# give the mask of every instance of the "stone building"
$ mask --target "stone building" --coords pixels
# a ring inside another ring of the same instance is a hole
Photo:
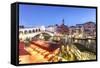
[[[83,24],[85,34],[88,36],[95,36],[96,34],[96,24],[93,22],[87,22]]]

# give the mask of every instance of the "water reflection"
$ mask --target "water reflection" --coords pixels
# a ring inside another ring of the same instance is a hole
[[[69,38],[67,42],[68,43],[64,43],[67,45],[61,45],[61,50],[59,56],[64,58],[65,60],[70,61],[84,60],[95,60],[96,58],[96,40],[94,39],[77,39]]]
[[[55,36],[51,37],[46,35],[47,34],[40,34],[41,35],[35,37],[39,38],[37,37],[44,37],[45,42],[46,41],[55,42],[58,44],[59,42],[60,46],[60,51],[58,55],[56,55],[62,59],[59,61],[70,61],[85,60],[95,60],[96,58],[96,39],[90,38],[73,38],[66,36]],[[49,37],[47,40],[46,37]]]

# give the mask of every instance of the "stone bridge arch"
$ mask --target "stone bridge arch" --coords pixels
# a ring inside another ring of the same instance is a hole
[[[37,35],[45,33],[46,34],[51,35],[49,36],[54,36],[54,34],[49,32],[39,32],[35,34],[34,35],[33,37],[37,36]]]
[[[21,34],[19,35],[19,39],[21,39],[25,40],[26,38],[30,38],[30,39],[35,37],[36,36],[42,33],[49,34],[47,35],[54,36],[54,33],[49,32],[45,31],[43,32],[38,32],[25,34]]]

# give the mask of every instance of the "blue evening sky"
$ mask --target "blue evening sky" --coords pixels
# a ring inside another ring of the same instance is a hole
[[[76,24],[80,24],[90,21],[96,22],[96,9],[92,8],[82,8],[68,7],[64,7],[52,6],[48,6],[32,5],[20,4],[19,7],[19,25],[24,25],[26,27],[30,27],[43,26],[41,25],[47,26],[49,25],[60,24],[58,25],[62,24],[62,19],[66,20],[65,21],[65,24],[69,26],[76,25]]]

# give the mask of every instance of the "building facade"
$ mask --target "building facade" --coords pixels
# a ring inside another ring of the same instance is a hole
[[[87,34],[87,36],[96,36],[96,24],[93,22],[87,22],[83,24],[85,34]]]

